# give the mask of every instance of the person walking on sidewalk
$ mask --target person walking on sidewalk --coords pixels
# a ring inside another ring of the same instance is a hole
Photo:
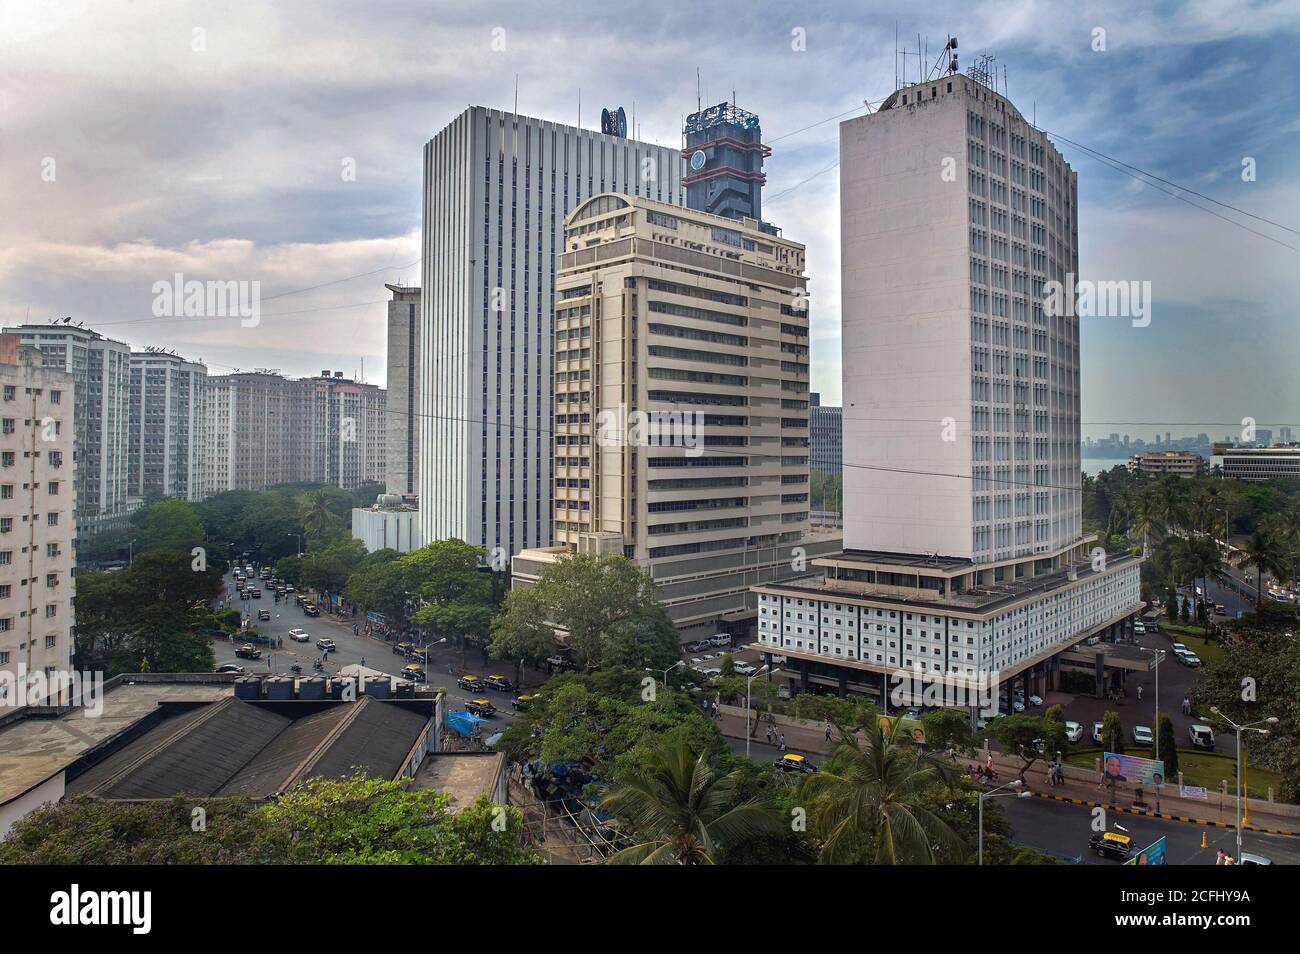
[[[786,752],[786,742],[784,733],[779,733],[778,745],[779,751]]]
[[[1189,697],[1185,696],[1183,700],[1182,707],[1183,714],[1190,715],[1190,710],[1191,706]]]
[[[825,725],[825,738],[827,742],[831,741],[832,735],[832,722],[828,719]]]
[[[766,743],[770,746],[773,741],[773,730],[770,722],[765,728]]]
[[[1142,685],[1138,685],[1136,690],[1137,700],[1141,702],[1142,698],[1143,689]]]

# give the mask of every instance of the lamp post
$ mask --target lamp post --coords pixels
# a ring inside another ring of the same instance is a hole
[[[760,675],[769,666],[766,663],[746,678],[746,754],[747,760],[750,756],[751,726],[751,701],[752,683],[753,679]]]
[[[1220,719],[1235,730],[1236,738],[1237,782],[1236,812],[1237,816],[1236,833],[1237,861],[1240,861],[1242,850],[1242,755],[1241,740],[1243,731],[1254,731],[1262,735],[1268,735],[1270,730],[1257,727],[1265,724],[1276,725],[1279,720],[1275,717],[1270,717],[1251,723],[1239,725],[1222,713],[1218,706],[1211,706],[1210,711]]]
[[[297,538],[296,539],[297,545],[296,555],[300,557],[302,556],[302,533],[286,532],[285,535]]]
[[[667,683],[666,679],[667,673],[679,667],[685,666],[684,660],[679,660],[671,666],[661,670],[653,667],[645,667],[646,671],[657,672],[662,673],[662,677],[664,688],[667,689]]]
[[[1152,655],[1152,668],[1155,674],[1155,690],[1153,727],[1154,749],[1154,760],[1160,760],[1159,750],[1159,666],[1166,655],[1164,651],[1155,648],[1137,647],[1145,653],[1149,651]]]
[[[1014,788],[1016,791],[1003,793],[1002,797],[1010,796],[1021,797],[1028,797],[1032,794],[1028,791],[1021,791],[1022,783],[1018,777],[1001,786],[986,793],[977,793],[978,803],[978,865],[982,867],[984,853],[983,836],[984,801],[988,798],[997,797],[999,792],[1008,787]]]

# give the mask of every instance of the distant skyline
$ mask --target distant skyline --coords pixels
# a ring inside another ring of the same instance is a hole
[[[703,14],[692,5],[583,5],[345,3],[220,7],[185,0],[120,2],[10,0],[0,16],[0,321],[9,324],[70,316],[113,338],[174,349],[219,373],[261,366],[305,377],[328,367],[384,383],[385,282],[418,283],[422,145],[469,103],[512,109],[517,81],[520,113],[566,123],[597,127],[601,106],[624,105],[645,141],[678,145],[685,114],[695,109],[698,65],[704,105],[730,98],[759,115],[773,154],[766,164],[765,217],[808,248],[813,387],[827,404],[839,404],[838,124],[893,88],[895,40],[914,48],[919,30],[934,61],[947,33],[959,36],[962,68],[989,52],[1013,102],[1048,131],[1239,208],[1300,229],[1300,90],[1268,77],[1292,75],[1291,50],[1300,32],[1300,5],[1239,0],[1207,4],[938,4],[915,10],[833,1],[806,10],[775,2],[714,4],[706,22],[728,24],[724,35],[701,28]],[[1079,174],[1081,279],[1151,281],[1154,303],[1148,328],[1118,318],[1082,321],[1083,434],[1229,434],[1247,416],[1265,427],[1300,426],[1300,337],[1294,326],[1300,266],[1300,236],[1194,197],[1186,197],[1276,239],[1269,241],[1129,177],[1058,137],[1059,148]],[[259,280],[264,304],[261,324],[151,317],[151,285],[178,272],[202,280]],[[1241,178],[1244,160],[1253,161],[1254,182]],[[1093,50],[1098,29],[1105,31],[1105,51]]]

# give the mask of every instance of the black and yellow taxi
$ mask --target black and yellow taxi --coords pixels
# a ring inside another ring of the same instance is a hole
[[[426,678],[425,670],[418,664],[412,663],[402,668],[399,674],[401,678],[415,682],[424,682]]]
[[[521,694],[511,701],[511,707],[517,711],[527,711],[532,708],[537,700],[537,696],[529,694]]]
[[[495,674],[487,677],[486,682],[487,687],[497,691],[508,692],[514,689],[513,685],[508,678],[502,675]]]
[[[240,658],[251,659],[259,659],[262,652],[250,643],[246,643],[235,650],[235,655]]]
[[[785,773],[812,773],[817,771],[817,767],[804,756],[793,753],[787,753],[774,762],[775,767]]]
[[[476,676],[467,674],[458,679],[457,683],[460,688],[472,692],[482,692],[486,687],[485,681]]]
[[[1100,857],[1123,861],[1127,861],[1132,852],[1132,837],[1121,833],[1108,831],[1095,833],[1089,838],[1089,846]]]
[[[406,656],[413,647],[413,643],[407,641],[399,642],[393,645],[392,652],[397,655]]]
[[[495,707],[488,699],[482,698],[470,700],[466,705],[466,710],[475,715],[485,718],[490,717],[497,711]]]

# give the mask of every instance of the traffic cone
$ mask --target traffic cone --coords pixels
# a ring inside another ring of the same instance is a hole
[[[1203,849],[1208,848],[1207,837],[1206,832],[1203,830],[1202,835],[1201,848]]]

